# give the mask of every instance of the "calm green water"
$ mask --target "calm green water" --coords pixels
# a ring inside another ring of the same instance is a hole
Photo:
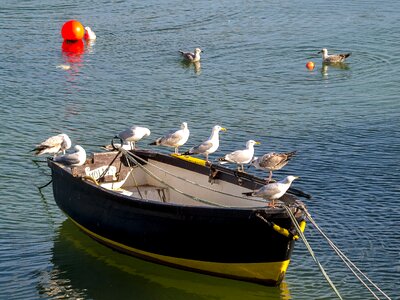
[[[97,244],[77,230],[56,207],[50,186],[39,192],[37,187],[49,182],[47,165],[33,163],[30,151],[35,144],[54,134],[64,132],[89,151],[96,151],[116,133],[133,124],[148,125],[154,138],[186,121],[192,133],[187,148],[208,137],[212,126],[219,123],[229,130],[222,134],[219,155],[241,148],[249,138],[263,142],[255,152],[298,150],[299,154],[285,169],[273,174],[277,179],[289,174],[302,176],[294,186],[312,194],[315,198],[306,202],[310,212],[335,243],[393,299],[399,299],[400,266],[399,175],[400,167],[400,55],[400,2],[396,0],[381,1],[185,1],[100,1],[84,3],[76,1],[33,1],[7,0],[0,3],[0,85],[1,89],[0,120],[0,181],[0,299],[332,299],[336,298],[301,242],[297,243],[284,283],[276,288],[200,275],[155,265],[122,255]],[[345,299],[373,299],[345,267],[310,225],[306,233],[313,249]],[[65,21],[74,18],[92,27],[99,38],[80,55],[72,56],[62,51],[59,31]],[[317,52],[324,47],[334,52],[353,52],[344,68],[323,68]],[[177,51],[198,48],[204,49],[200,69],[182,64]],[[316,63],[316,70],[309,72],[304,66],[309,59]],[[70,70],[61,70],[60,65],[70,65]]]

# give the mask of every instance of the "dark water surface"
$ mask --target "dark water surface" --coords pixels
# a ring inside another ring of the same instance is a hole
[[[229,130],[222,134],[220,150],[212,158],[242,147],[249,138],[263,142],[255,152],[298,150],[299,154],[285,169],[274,173],[275,179],[290,174],[301,176],[294,186],[312,194],[314,198],[306,202],[313,217],[339,247],[393,299],[399,299],[400,265],[400,185],[398,179],[400,168],[400,2],[396,0],[381,1],[174,1],[100,1],[83,3],[78,1],[24,1],[11,0],[0,3],[0,104],[0,181],[0,299],[334,299],[335,295],[324,280],[302,242],[297,243],[286,278],[280,287],[274,288],[191,273],[149,263],[114,252],[91,240],[73,226],[55,205],[50,186],[40,191],[36,188],[50,181],[45,163],[32,163],[31,148],[49,136],[64,132],[90,152],[107,143],[114,134],[133,124],[148,125],[154,138],[186,121],[192,133],[187,148],[208,137],[212,126],[219,123]],[[345,299],[373,299],[333,253],[310,224],[305,232],[317,256]],[[60,29],[64,21],[75,18],[93,28],[99,38],[79,55],[63,52]],[[317,53],[323,46],[334,52],[353,52],[346,65],[323,67]],[[200,67],[189,66],[181,63],[177,50],[191,50],[200,46],[204,51]],[[309,59],[317,63],[314,71],[308,71],[304,66]],[[65,71],[60,65],[71,67]]]

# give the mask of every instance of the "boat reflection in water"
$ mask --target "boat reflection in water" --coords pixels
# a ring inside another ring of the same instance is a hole
[[[61,226],[54,242],[53,255],[51,261],[53,265],[49,271],[42,274],[38,290],[42,296],[61,299],[146,299],[291,299],[286,283],[282,282],[279,288],[215,277],[177,269],[149,262],[116,252],[98,243],[87,236],[76,227],[68,218]]]

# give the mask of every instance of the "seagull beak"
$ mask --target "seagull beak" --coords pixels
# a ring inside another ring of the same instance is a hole
[[[298,176],[294,176],[295,179],[300,179],[300,177]]]
[[[322,50],[321,50],[317,52],[319,53],[318,54],[322,53]]]
[[[257,141],[255,143],[256,145],[260,145],[261,143]]]
[[[227,131],[227,129],[222,127],[221,126],[221,131]]]

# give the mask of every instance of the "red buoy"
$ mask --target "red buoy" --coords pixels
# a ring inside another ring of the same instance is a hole
[[[74,20],[70,20],[66,22],[65,22],[61,30],[61,34],[64,40],[70,41],[74,41],[81,40],[84,36],[85,31],[83,25],[78,21]]]
[[[306,63],[306,65],[307,69],[311,71],[312,70],[313,70],[315,66],[314,62],[310,61]]]

